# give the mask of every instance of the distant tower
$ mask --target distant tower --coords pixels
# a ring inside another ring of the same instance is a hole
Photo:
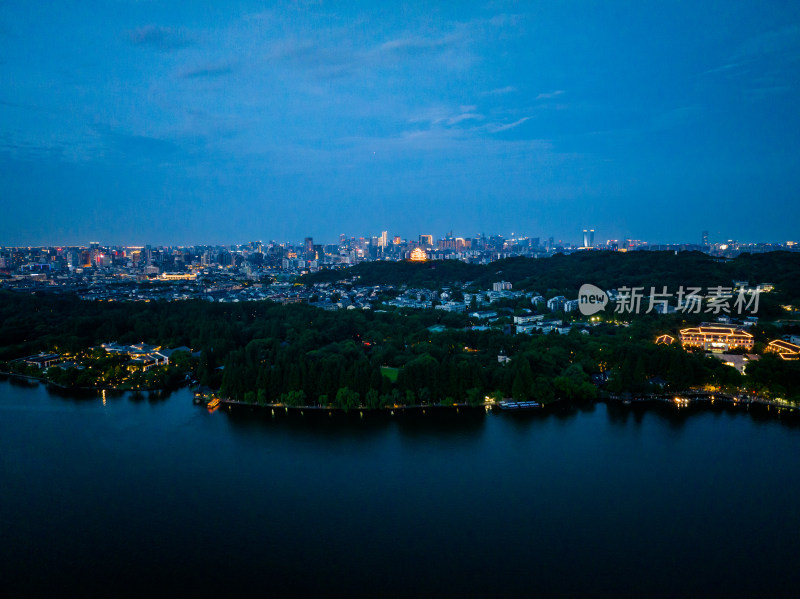
[[[702,232],[702,246],[707,247],[709,244],[709,233],[707,230],[703,231]]]
[[[382,231],[379,243],[379,246],[385,248],[388,246],[388,231]]]
[[[304,252],[306,260],[312,260],[316,258],[315,254],[313,241],[313,237],[306,237],[304,240]]]
[[[589,232],[589,242],[588,247],[594,247],[594,237],[595,231],[596,230],[592,229]]]
[[[583,229],[583,247],[589,248],[593,247],[594,241],[594,233],[595,233],[594,229],[589,230]]]

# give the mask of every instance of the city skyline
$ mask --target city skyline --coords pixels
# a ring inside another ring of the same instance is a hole
[[[390,12],[365,2],[336,6],[299,3],[195,5],[119,1],[114,3],[6,3],[0,17],[0,74],[6,83],[0,94],[1,241],[6,245],[82,244],[97,238],[121,244],[220,244],[242,239],[336,240],[344,230],[415,237],[422,232],[515,233],[580,243],[582,229],[595,229],[596,240],[636,238],[658,243],[696,243],[702,229],[714,240],[792,241],[800,223],[797,213],[800,119],[795,108],[800,76],[800,6],[787,3],[711,2],[696,6],[580,2],[523,6],[510,3],[409,4]]]
[[[200,240],[188,243],[160,242],[140,238],[130,244],[100,236],[100,240],[80,240],[74,243],[59,243],[53,240],[39,244],[11,244],[0,238],[0,248],[26,248],[89,247],[95,244],[105,247],[136,248],[153,247],[224,247],[245,246],[253,243],[303,247],[307,250],[309,241],[319,245],[339,245],[352,241],[375,242],[378,248],[413,243],[434,246],[439,242],[451,239],[474,240],[500,238],[507,243],[515,241],[532,241],[544,248],[558,246],[570,249],[611,249],[613,245],[623,248],[628,241],[637,246],[684,246],[711,247],[726,244],[735,244],[739,246],[781,246],[794,249],[799,242],[795,238],[785,239],[734,239],[721,233],[711,234],[707,229],[700,232],[692,239],[686,239],[670,242],[664,242],[640,236],[634,237],[610,238],[593,229],[584,229],[564,238],[548,235],[513,231],[507,234],[494,231],[469,234],[451,230],[440,233],[432,233],[428,230],[409,235],[400,235],[390,229],[377,232],[343,233],[329,237],[317,238],[305,235],[295,239],[259,237],[245,241],[241,238],[219,241]]]

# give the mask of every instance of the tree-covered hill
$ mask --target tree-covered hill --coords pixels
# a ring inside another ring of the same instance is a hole
[[[344,270],[322,271],[302,277],[303,283],[330,282],[353,278],[363,285],[407,285],[411,287],[436,288],[469,281],[483,289],[490,288],[492,283],[502,280],[511,282],[516,290],[535,290],[545,294],[547,290],[570,291],[574,295],[583,283],[591,283],[605,289],[627,286],[657,287],[666,286],[674,292],[680,285],[706,288],[719,285],[728,286],[735,280],[745,280],[753,284],[767,282],[775,284],[782,295],[791,298],[800,297],[800,253],[776,252],[752,255],[744,254],[732,260],[721,260],[699,252],[630,252],[590,251],[537,259],[520,257],[504,259],[485,265],[468,264],[455,260],[423,262],[365,262]]]
[[[674,331],[685,324],[681,315],[643,315],[626,327],[599,325],[587,337],[574,328],[568,335],[506,335],[501,329],[477,330],[468,328],[468,317],[436,310],[382,312],[366,310],[329,312],[306,305],[281,305],[270,302],[213,303],[196,300],[177,302],[89,302],[66,296],[41,296],[0,292],[0,362],[42,351],[75,352],[107,341],[142,342],[169,347],[184,345],[202,353],[193,365],[195,378],[218,389],[224,396],[251,402],[352,407],[464,402],[481,403],[486,395],[547,401],[558,398],[589,399],[598,395],[590,375],[610,372],[609,391],[645,391],[652,377],[660,377],[674,390],[707,383],[734,388],[749,385],[752,389],[800,399],[800,362],[774,364],[766,360],[751,379],[701,353],[652,343],[659,332]],[[382,374],[384,365],[398,370],[396,379]],[[759,343],[771,338],[758,327]],[[430,331],[433,324],[443,325],[443,332]],[[502,355],[511,358],[509,363],[497,359]]]

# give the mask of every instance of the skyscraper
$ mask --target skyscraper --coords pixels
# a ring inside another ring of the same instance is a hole
[[[589,248],[594,247],[594,233],[595,233],[594,229],[589,230],[583,229],[583,247]]]
[[[313,239],[312,237],[306,237],[304,240],[304,256],[306,260],[314,260],[316,256],[314,248]]]

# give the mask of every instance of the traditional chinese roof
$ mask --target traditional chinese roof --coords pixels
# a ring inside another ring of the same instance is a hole
[[[768,349],[779,353],[796,354],[800,354],[800,346],[781,339],[777,339],[772,341],[768,344]]]
[[[681,335],[733,335],[751,337],[754,335],[736,327],[714,326],[710,326],[700,325],[702,326],[684,329],[680,331]]]
[[[663,344],[668,345],[674,342],[675,338],[669,335],[665,334],[658,337],[657,338],[655,342],[657,344]]]

